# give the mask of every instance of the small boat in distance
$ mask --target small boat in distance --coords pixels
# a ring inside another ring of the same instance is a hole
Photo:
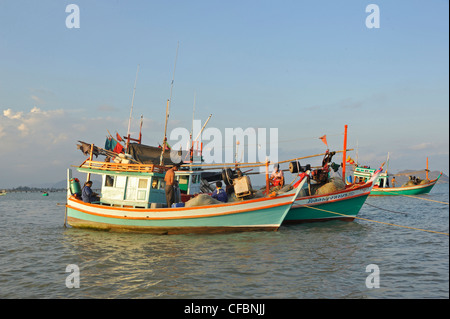
[[[0,190],[0,196],[5,195],[7,194],[6,190],[2,189],[4,190]]]
[[[381,173],[374,182],[374,185],[370,193],[370,196],[385,196],[412,195],[425,194],[429,193],[442,175],[442,171],[435,179],[431,180],[428,177],[428,157],[427,160],[427,167],[424,171],[426,172],[426,179],[421,179],[410,176],[410,180],[399,187],[390,187],[389,177],[394,177],[406,174],[396,174],[390,175],[386,172]],[[356,166],[354,174],[355,183],[359,183],[364,182],[372,177],[375,170],[367,167]]]

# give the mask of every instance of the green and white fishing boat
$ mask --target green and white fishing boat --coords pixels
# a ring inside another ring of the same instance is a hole
[[[101,195],[98,201],[89,203],[83,202],[77,194],[81,192],[78,180],[72,178],[72,170],[68,169],[68,188],[66,210],[66,223],[72,227],[85,228],[113,231],[130,231],[156,233],[160,234],[251,231],[260,230],[277,230],[280,226],[306,180],[305,178],[298,187],[289,192],[276,196],[270,196],[233,202],[193,207],[177,207],[165,208],[166,201],[164,189],[164,174],[169,167],[149,164],[130,164],[99,162],[88,159],[76,169],[80,172],[90,174],[96,174],[102,177]]]
[[[410,195],[426,194],[429,193],[442,175],[442,171],[435,179],[431,180],[428,177],[428,158],[427,161],[427,167],[424,171],[426,172],[426,179],[420,179],[410,178],[410,181],[399,187],[390,187],[389,178],[406,174],[395,174],[391,175],[386,172],[380,173],[378,177],[374,181],[374,185],[370,193],[370,196],[387,196]],[[358,183],[364,182],[373,177],[375,170],[367,167],[356,166],[354,173],[354,182]]]
[[[342,186],[331,192],[315,194],[311,192],[308,175],[308,184],[304,184],[303,188],[299,195],[292,206],[284,221],[284,224],[293,224],[309,222],[318,222],[334,220],[353,221],[359,212],[365,201],[369,195],[373,186],[373,182],[378,176],[382,169],[374,170],[373,175],[366,182],[359,184],[354,184],[346,185],[344,181],[340,178],[335,181]],[[326,174],[330,173],[327,163],[320,171]],[[333,183],[334,178],[330,179],[328,177],[326,182]]]
[[[422,180],[419,182],[413,182],[408,185],[397,187],[389,187],[389,175],[387,173],[383,173],[375,180],[374,185],[370,193],[370,196],[384,196],[407,195],[411,195],[426,194],[430,192],[441,176],[443,172],[441,172],[436,179],[431,180],[427,179]],[[373,169],[361,167],[356,167],[354,172],[355,182],[360,182],[370,178],[375,170]]]
[[[284,224],[291,224],[311,222],[318,222],[334,220],[353,221],[361,209],[365,201],[369,195],[373,185],[371,180],[367,182],[359,185],[348,185],[342,190],[323,195],[305,196],[299,196],[292,206],[283,223]]]

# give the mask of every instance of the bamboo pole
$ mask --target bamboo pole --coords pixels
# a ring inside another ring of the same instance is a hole
[[[182,165],[182,167],[202,167],[203,169],[207,168],[211,169],[224,168],[230,168],[238,166],[238,167],[245,168],[249,168],[265,166],[267,162],[251,162],[247,163],[223,163],[201,164],[194,164]],[[277,163],[281,164],[289,162],[294,161],[321,156],[323,156],[327,153],[322,153],[318,154],[312,155],[281,161]],[[336,151],[336,153],[340,153],[344,151],[341,150],[340,151]],[[347,149],[347,151],[353,151],[353,149]]]
[[[91,166],[91,164],[93,156],[93,150],[94,144],[91,144],[90,154],[89,159],[89,169]],[[90,180],[90,173],[87,173],[87,178],[86,182]]]

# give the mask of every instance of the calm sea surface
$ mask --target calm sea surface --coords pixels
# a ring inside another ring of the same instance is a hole
[[[59,192],[44,198],[40,193],[10,193],[0,198],[0,298],[224,298],[290,298],[449,298],[449,236],[365,221],[316,223],[282,227],[276,232],[200,235],[157,235],[105,232],[64,228],[64,208],[56,204],[65,202],[65,193]],[[449,206],[427,200],[404,197],[369,197],[358,217],[412,227],[449,233]],[[435,185],[431,193],[419,197],[449,203],[449,184]],[[66,279],[73,272],[66,272],[67,265],[76,265],[80,272],[80,288],[67,288]],[[367,265],[376,265],[379,270],[379,288],[368,288],[365,282],[375,283],[371,276],[377,274],[372,270],[366,272]]]

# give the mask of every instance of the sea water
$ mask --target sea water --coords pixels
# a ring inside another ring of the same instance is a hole
[[[10,193],[0,198],[0,298],[141,298],[184,299],[217,298],[225,299],[246,298],[316,299],[321,298],[351,299],[368,298],[382,299],[399,298],[449,298],[449,205],[432,201],[449,202],[449,184],[437,184],[429,195],[420,195],[415,198],[401,196],[395,197],[369,197],[357,217],[388,223],[384,224],[358,219],[352,222],[337,221],[283,226],[276,232],[259,232],[224,234],[158,235],[109,232],[64,228],[65,192],[50,193],[47,198],[38,193]],[[424,230],[443,232],[447,234],[431,233]]]

